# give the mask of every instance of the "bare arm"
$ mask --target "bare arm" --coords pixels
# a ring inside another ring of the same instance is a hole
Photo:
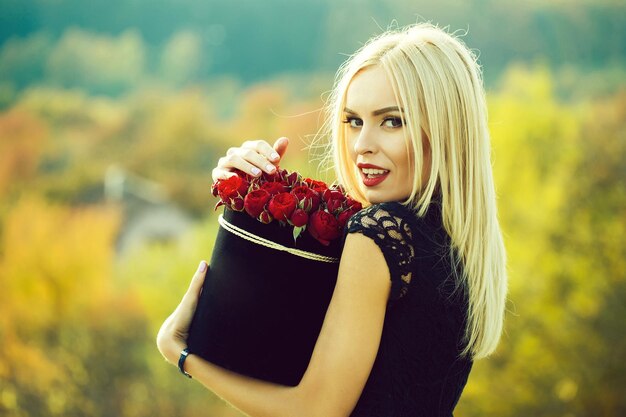
[[[301,382],[297,387],[287,387],[239,375],[212,364],[195,355],[190,355],[184,367],[193,377],[219,396],[243,412],[253,417],[312,416],[328,417],[349,415],[358,400],[371,369],[378,350],[390,287],[389,271],[382,252],[372,240],[360,234],[351,234],[347,237],[341,260],[336,287],[310,362]],[[159,333],[157,343],[161,352],[169,362],[176,364],[181,350],[185,347],[188,327],[195,308],[205,272],[198,270],[187,293],[178,308],[165,322]]]

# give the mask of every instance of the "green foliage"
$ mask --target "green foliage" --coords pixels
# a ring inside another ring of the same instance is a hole
[[[144,73],[145,47],[139,34],[135,31],[126,31],[116,38],[95,35],[82,30],[69,28],[63,35],[52,50],[46,63],[46,72],[52,84],[68,88],[88,86],[93,93],[100,94],[105,93],[114,94],[126,91],[137,83]]]
[[[157,80],[168,85],[185,86],[218,76],[233,75],[247,83],[257,82],[287,73],[333,72],[343,60],[367,39],[391,26],[430,20],[459,33],[467,32],[466,43],[479,50],[487,82],[492,85],[512,61],[531,62],[538,57],[545,59],[553,67],[572,65],[591,71],[607,65],[624,65],[626,26],[624,2],[611,0],[583,0],[563,2],[496,0],[372,0],[344,1],[278,0],[225,2],[217,0],[188,0],[183,5],[173,0],[161,0],[156,6],[153,0],[58,0],[54,1],[22,0],[3,2],[0,17],[0,78],[19,90],[33,84],[52,85],[82,89],[91,93],[119,96],[133,90],[135,86]]]

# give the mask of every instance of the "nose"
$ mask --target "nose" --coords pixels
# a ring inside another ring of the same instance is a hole
[[[356,154],[360,154],[375,153],[377,150],[377,144],[374,132],[365,125],[364,125],[358,132],[355,136],[354,141],[354,150]]]

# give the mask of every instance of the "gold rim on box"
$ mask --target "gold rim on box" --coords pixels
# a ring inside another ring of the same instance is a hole
[[[230,223],[220,214],[218,218],[219,224],[226,230],[242,238],[251,242],[277,250],[288,252],[290,254],[317,261],[331,263],[339,263],[339,258],[325,256],[314,253],[287,247],[267,239],[263,238],[238,227]]]

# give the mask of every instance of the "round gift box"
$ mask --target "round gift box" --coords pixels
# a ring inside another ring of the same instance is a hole
[[[263,245],[236,232],[240,230],[282,246],[337,259],[341,256],[343,239],[337,239],[327,247],[318,242],[305,231],[298,238],[295,245],[291,226],[282,226],[276,221],[265,225],[244,212],[238,212],[225,208],[223,218],[227,223],[236,227],[219,228],[209,267],[191,327],[188,341],[189,351],[229,370],[252,377],[284,385],[297,386],[308,365],[336,283],[339,263],[310,259]]]

